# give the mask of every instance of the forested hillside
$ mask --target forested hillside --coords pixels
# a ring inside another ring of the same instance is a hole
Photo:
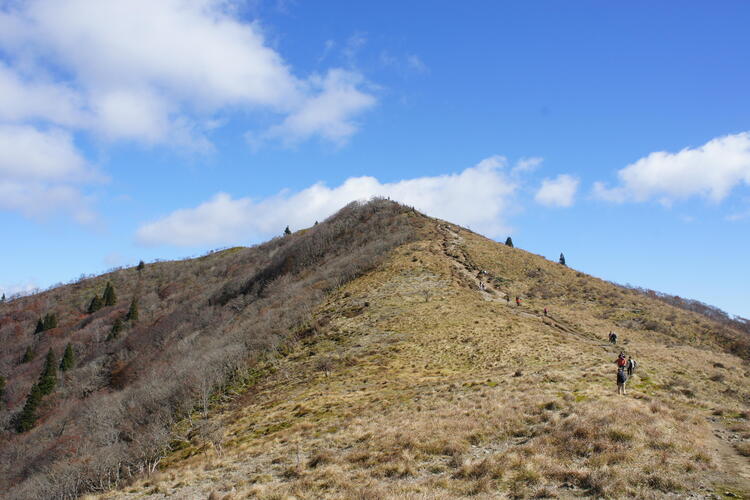
[[[5,498],[75,498],[79,493],[116,486],[120,481],[154,468],[169,447],[173,422],[198,409],[205,410],[211,393],[253,376],[253,366],[309,331],[310,313],[329,292],[376,266],[393,248],[415,237],[418,216],[405,207],[379,199],[363,205],[355,202],[316,226],[251,248],[232,248],[196,259],[140,265],[0,304],[0,373],[5,381],[0,410],[0,486]]]

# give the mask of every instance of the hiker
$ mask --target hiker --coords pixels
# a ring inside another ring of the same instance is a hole
[[[547,317],[548,315],[548,311],[546,307],[544,309],[544,316]]]
[[[617,342],[617,335],[615,332],[611,331],[609,335],[609,340],[611,344],[616,344]]]
[[[521,305],[521,299],[517,296],[515,297],[516,305],[519,306]]]
[[[621,352],[615,362],[617,365],[617,390],[618,394],[626,395],[625,385],[628,379],[628,375],[626,373],[627,360],[626,360],[624,352]]]
[[[483,282],[481,280],[479,286],[481,291],[485,291],[485,286]]]
[[[506,302],[509,303],[510,301],[510,295],[508,294],[506,294]]]
[[[630,356],[628,356],[627,365],[627,372],[628,378],[631,378],[636,369],[637,365],[636,361]]]

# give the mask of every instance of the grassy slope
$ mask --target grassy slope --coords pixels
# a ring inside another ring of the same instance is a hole
[[[647,498],[730,492],[748,495],[748,443],[750,439],[748,420],[748,365],[718,348],[710,338],[711,322],[702,317],[568,269],[518,249],[511,249],[454,226],[437,222],[426,226],[422,240],[399,248],[384,265],[340,289],[316,312],[318,331],[284,357],[267,362],[260,382],[232,404],[217,407],[208,421],[183,430],[186,437],[155,475],[101,498],[246,498],[330,497],[335,498],[434,498],[518,496],[631,496]],[[613,348],[604,341],[611,328],[619,332],[625,350],[639,360],[640,368],[625,397],[615,395],[613,360],[621,347]],[[488,270],[492,287],[482,293],[475,277],[478,270]],[[521,309],[505,301],[505,293],[524,297]],[[640,327],[648,319],[649,331],[621,327]],[[539,313],[546,305],[551,318]]]

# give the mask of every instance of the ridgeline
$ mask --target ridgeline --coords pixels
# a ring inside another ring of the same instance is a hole
[[[322,223],[251,248],[235,248],[186,261],[151,263],[0,304],[0,374],[5,377],[0,440],[0,486],[10,498],[158,498],[202,499],[277,498],[526,498],[534,497],[735,498],[750,495],[750,334],[746,323],[668,297],[613,285],[554,262],[383,199],[352,204]],[[62,358],[68,344],[74,353],[49,393],[37,396],[31,425],[20,429],[18,421],[40,381],[48,351]],[[614,359],[623,350],[640,363],[624,397],[616,395]],[[92,299],[108,290],[107,298],[91,311]],[[55,326],[35,332],[53,314]],[[617,346],[606,341],[609,331],[618,332]]]

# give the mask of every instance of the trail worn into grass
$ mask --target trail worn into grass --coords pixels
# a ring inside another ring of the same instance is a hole
[[[383,266],[336,291],[313,315],[314,333],[259,368],[265,375],[240,404],[214,408],[208,421],[197,420],[179,430],[182,440],[155,475],[101,498],[275,498],[400,498],[412,499],[560,497],[705,498],[722,494],[747,495],[747,461],[738,452],[750,435],[744,412],[750,399],[748,365],[690,330],[692,317],[523,251],[509,248],[442,221],[428,223],[420,241],[399,248]],[[641,362],[638,373],[629,383],[628,397],[615,395],[614,358],[622,348]],[[620,327],[622,319],[675,314],[675,331],[659,332]],[[719,424],[739,438],[732,446],[714,434]],[[612,346],[602,341],[611,329],[617,329],[624,345]],[[506,296],[523,296],[524,306],[509,305]],[[723,416],[720,424],[706,419],[711,412]]]

